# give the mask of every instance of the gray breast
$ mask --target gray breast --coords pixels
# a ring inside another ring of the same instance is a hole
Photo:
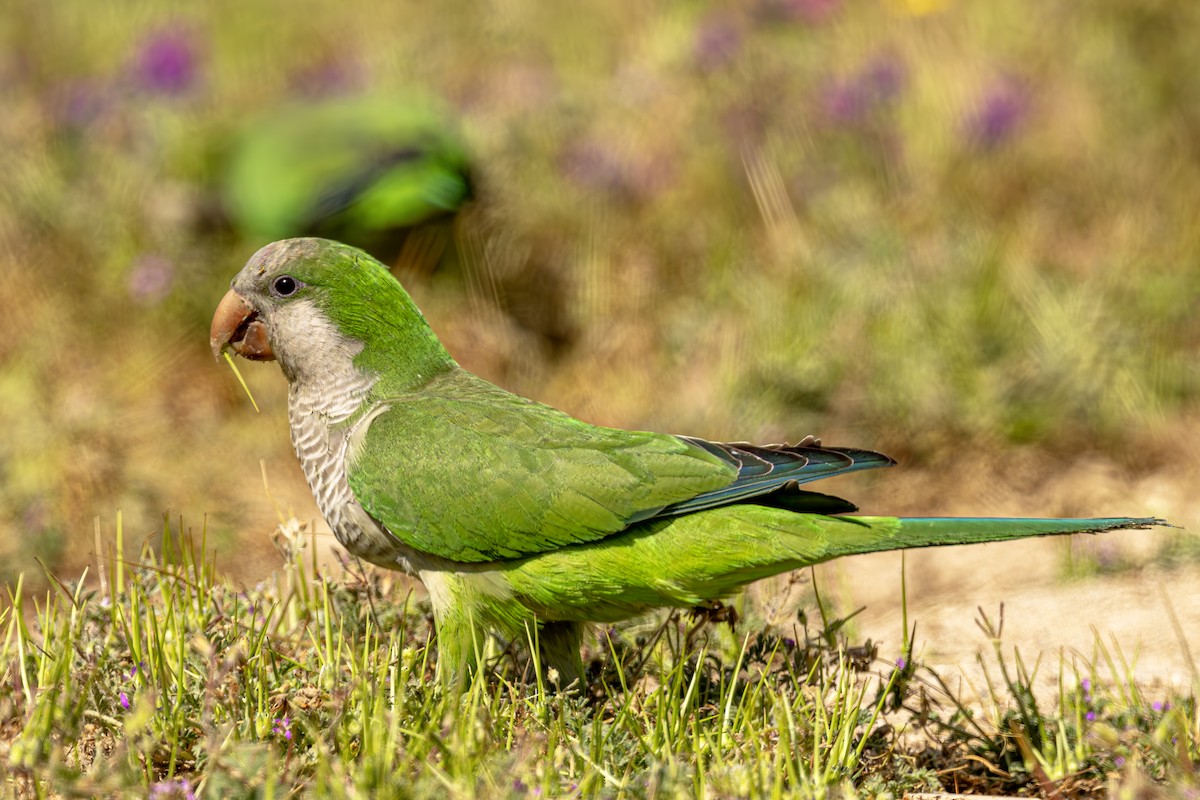
[[[354,497],[347,479],[349,439],[353,424],[347,422],[359,409],[373,381],[360,373],[355,380],[339,381],[336,385],[314,386],[293,382],[289,396],[289,421],[294,449],[321,513],[340,543],[353,554],[383,566],[414,571],[413,553],[371,518]]]
[[[363,343],[345,336],[323,311],[310,300],[301,300],[278,307],[270,320],[269,337],[276,346],[276,355],[289,384],[289,421],[294,448],[319,509],[340,543],[355,555],[386,567],[414,572],[430,558],[409,548],[369,516],[352,493],[346,476],[354,427],[363,418],[359,413],[378,376],[355,366],[355,357],[363,350]]]

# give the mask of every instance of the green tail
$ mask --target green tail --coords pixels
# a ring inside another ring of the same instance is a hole
[[[992,542],[1046,535],[1098,532],[1165,524],[1154,518],[1057,519],[981,518],[914,518],[802,515],[759,506],[729,506],[696,513],[672,520],[647,522],[619,535],[591,545],[567,548],[500,568],[522,604],[543,619],[608,622],[660,606],[692,607],[732,594],[746,584],[762,578],[847,555],[907,548]]]
[[[845,551],[832,553],[827,557],[891,549],[983,543],[1050,535],[1094,533],[1125,529],[1144,529],[1167,524],[1164,520],[1153,518],[1012,518],[964,517],[915,517],[911,518],[893,518],[899,527],[894,539],[880,539],[880,546],[864,550],[858,549],[856,542],[848,542]],[[864,517],[859,519],[870,522],[889,519]]]
[[[781,509],[750,505],[733,505],[638,524],[622,533],[594,543],[569,547],[518,561],[467,565],[456,571],[422,575],[432,594],[446,679],[465,674],[457,667],[474,663],[472,656],[490,629],[523,639],[536,627],[545,635],[539,647],[546,663],[558,669],[566,684],[583,676],[577,650],[584,622],[615,622],[657,607],[693,608],[730,595],[755,580],[846,555],[908,548],[1001,541],[1046,535],[1099,532],[1167,524],[1155,518],[1062,519],[857,517],[794,513]]]

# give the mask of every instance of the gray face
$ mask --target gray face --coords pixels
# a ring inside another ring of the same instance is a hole
[[[227,347],[242,357],[254,360],[277,360],[290,383],[328,384],[334,377],[327,373],[346,373],[352,369],[353,358],[362,350],[363,344],[343,335],[320,308],[301,279],[291,274],[314,240],[290,240],[270,244],[258,251],[234,278],[214,317],[210,340],[215,356]]]

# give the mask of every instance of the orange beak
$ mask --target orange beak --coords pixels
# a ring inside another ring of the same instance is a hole
[[[258,314],[241,296],[231,289],[221,300],[215,312],[210,331],[210,343],[214,356],[219,359],[223,351],[228,347],[238,355],[251,360],[266,361],[275,357],[267,336],[265,325],[258,319]]]

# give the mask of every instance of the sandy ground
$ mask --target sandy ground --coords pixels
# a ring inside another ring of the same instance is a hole
[[[1088,663],[1096,661],[1098,641],[1117,659],[1121,653],[1133,667],[1134,678],[1153,695],[1167,685],[1184,686],[1192,680],[1195,663],[1190,656],[1200,653],[1200,594],[1192,589],[1200,585],[1200,566],[1192,565],[1171,570],[1148,568],[1073,580],[1061,576],[1064,541],[1034,541],[909,551],[903,561],[907,574],[907,613],[910,626],[916,624],[916,660],[937,670],[945,680],[963,679],[982,691],[977,653],[982,653],[992,675],[997,675],[992,641],[977,624],[981,610],[996,624],[1003,608],[1002,643],[1008,657],[1016,647],[1028,666],[1043,656],[1037,683],[1040,694],[1054,694],[1061,654],[1068,668],[1073,664],[1086,676]],[[903,628],[901,605],[901,556],[897,552],[854,557],[821,568],[816,579],[836,592],[840,609],[866,608],[854,621],[857,638],[878,643],[880,658],[890,659],[900,654]]]

